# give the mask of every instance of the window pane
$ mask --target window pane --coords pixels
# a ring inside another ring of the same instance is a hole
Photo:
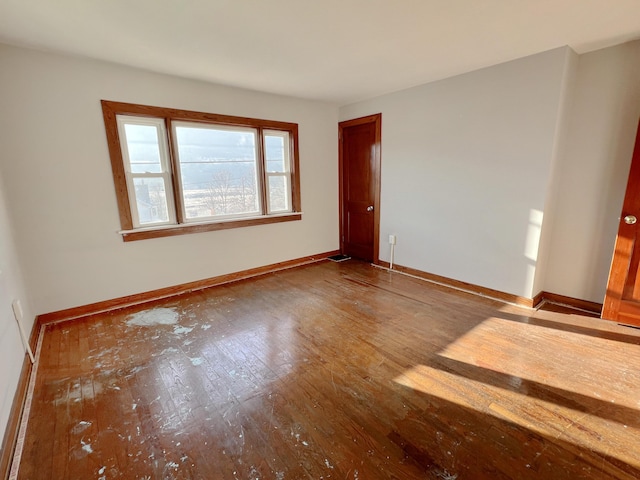
[[[267,163],[267,172],[274,172],[283,173],[288,171],[285,145],[288,149],[289,140],[288,139],[288,133],[284,132],[284,133],[276,135],[265,134],[265,151]]]
[[[251,129],[240,129],[236,130],[185,126],[176,126],[176,137],[180,168],[185,215],[188,220],[227,215],[259,214],[259,195],[256,162],[256,132]]]
[[[148,178],[139,178],[133,178],[135,191],[137,211],[140,225],[142,225],[169,221],[169,215],[167,205],[166,192],[164,179],[160,177]]]
[[[156,126],[148,125],[124,124],[127,143],[127,149],[130,162],[130,171],[134,173],[162,173],[162,168],[158,140],[158,134]]]
[[[290,211],[291,209],[289,202],[289,191],[287,177],[283,176],[268,176],[269,184],[269,208],[270,212],[277,212]]]

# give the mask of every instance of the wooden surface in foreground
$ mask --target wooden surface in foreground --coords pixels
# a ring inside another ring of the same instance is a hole
[[[354,261],[339,263],[324,262],[139,306],[46,327],[30,419],[18,479],[315,479],[635,479],[640,477],[640,331],[597,319],[554,312],[535,312],[464,294]]]

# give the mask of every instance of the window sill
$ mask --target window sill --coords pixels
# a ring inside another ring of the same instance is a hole
[[[273,215],[205,223],[172,225],[120,231],[124,242],[126,242],[180,235],[244,227],[301,220],[302,216],[302,212],[295,212],[278,215]]]

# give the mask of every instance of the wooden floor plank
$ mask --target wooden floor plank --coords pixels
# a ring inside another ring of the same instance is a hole
[[[640,477],[640,332],[594,318],[557,311],[529,310],[474,296],[353,261],[309,265],[151,303],[46,327],[34,397],[19,475],[20,479],[80,478],[175,479],[373,479],[631,479]]]

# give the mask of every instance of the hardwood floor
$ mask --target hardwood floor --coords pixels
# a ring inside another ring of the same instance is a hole
[[[640,479],[640,331],[592,318],[546,311],[535,312],[454,291],[354,261],[340,263],[322,262],[119,311],[47,326],[39,357],[36,383],[18,479],[379,479]]]

